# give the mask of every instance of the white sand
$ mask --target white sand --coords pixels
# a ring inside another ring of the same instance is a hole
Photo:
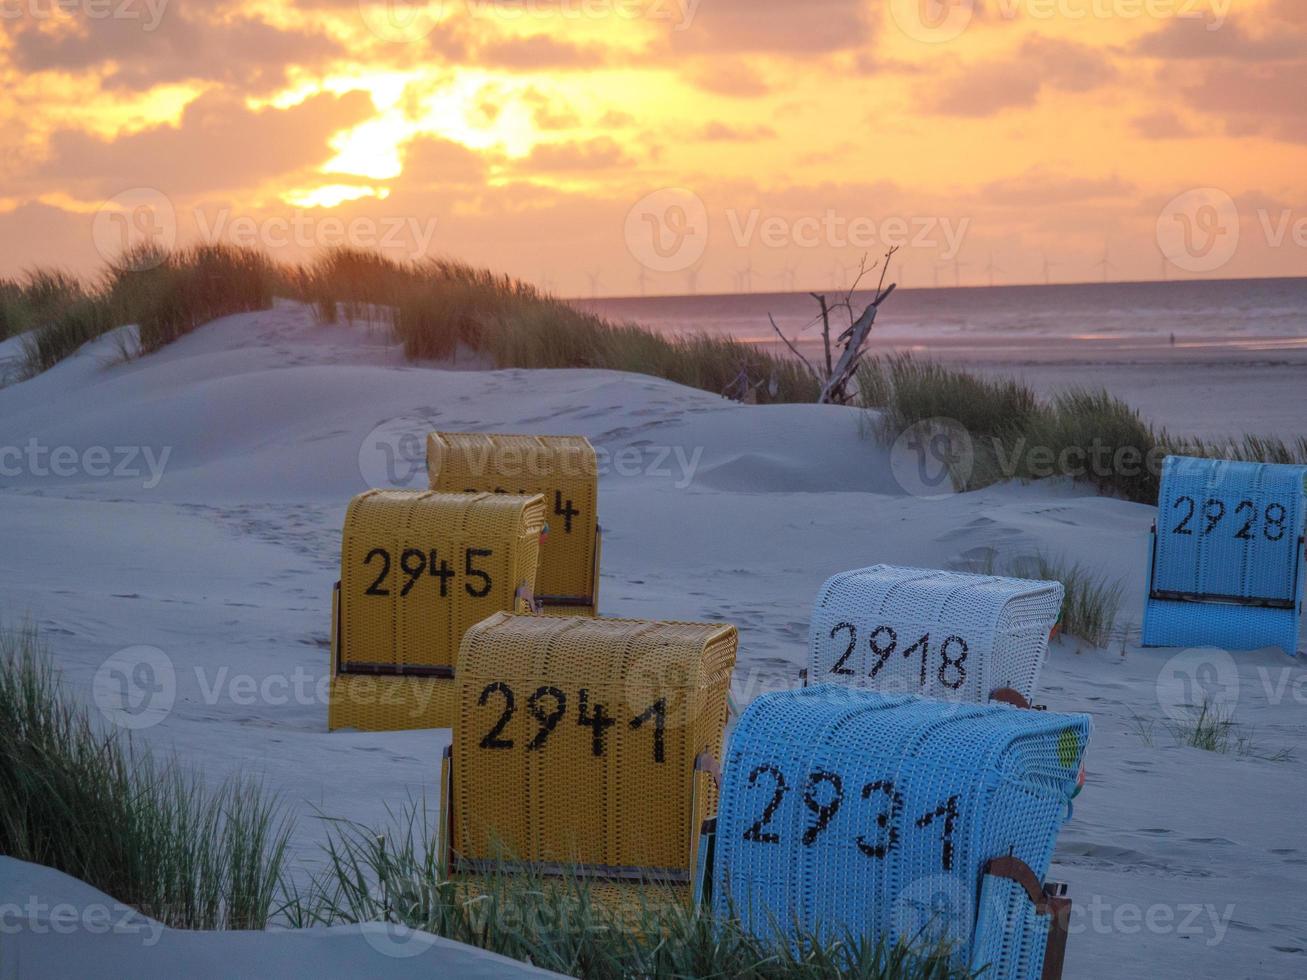
[[[387,420],[409,418],[408,427],[582,433],[606,455],[600,507],[605,539],[601,604],[604,614],[726,620],[742,629],[736,699],[793,681],[803,655],[809,606],[820,583],[834,571],[880,562],[963,568],[990,555],[1065,554],[1125,583],[1128,641],[1097,651],[1067,639],[1054,645],[1041,684],[1048,707],[1094,715],[1087,787],[1060,839],[1053,875],[1069,882],[1078,909],[1067,959],[1070,978],[1307,975],[1307,841],[1301,815],[1307,796],[1307,670],[1275,651],[1236,655],[1237,717],[1261,754],[1297,749],[1292,762],[1176,747],[1163,714],[1175,697],[1157,683],[1174,652],[1137,647],[1150,507],[1104,498],[1061,480],[924,500],[902,491],[887,450],[861,435],[857,412],[821,406],[748,407],[652,378],[601,371],[450,371],[411,365],[362,327],[317,328],[303,308],[284,304],[271,312],[226,318],[139,362],[114,364],[114,339],[106,338],[36,379],[0,390],[0,446],[25,450],[0,461],[21,473],[0,475],[0,618],[39,622],[73,691],[90,701],[96,669],[113,653],[139,644],[161,648],[176,677],[172,710],[136,737],[199,764],[215,785],[233,771],[262,775],[300,815],[294,860],[311,860],[323,833],[314,811],[384,825],[386,808],[424,794],[434,801],[443,731],[384,734],[328,733],[315,685],[328,674],[329,594],[337,574],[340,525],[348,498],[384,476],[384,456],[368,433]],[[171,449],[157,486],[143,455],[130,462],[141,476],[97,478],[96,445],[124,464],[115,447],[147,447],[155,463]],[[29,464],[25,447],[69,447],[79,473],[59,478]]]

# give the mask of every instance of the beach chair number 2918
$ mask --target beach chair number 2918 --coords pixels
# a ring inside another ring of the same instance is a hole
[[[962,687],[966,679],[965,662],[969,653],[968,643],[960,636],[950,635],[937,648],[941,659],[937,674],[939,681],[945,687],[956,690]],[[871,651],[878,658],[867,676],[875,678],[898,649],[898,632],[890,625],[879,625],[870,634],[868,641]],[[856,624],[841,621],[830,630],[830,638],[835,640],[837,633],[846,632],[848,641],[845,651],[832,667],[829,673],[852,677],[854,670],[845,665],[856,649],[858,640]],[[930,652],[930,634],[926,633],[901,651],[903,658],[910,659],[919,651],[921,662],[919,684],[925,686]]]
[[[1287,507],[1279,503],[1270,503],[1261,513],[1255,501],[1244,499],[1234,508],[1235,517],[1241,522],[1233,537],[1250,542],[1255,537],[1257,524],[1261,521],[1261,532],[1266,539],[1273,542],[1281,541],[1285,537],[1288,515]],[[1196,499],[1186,495],[1175,499],[1171,508],[1177,512],[1178,522],[1171,528],[1171,533],[1179,535],[1193,535],[1197,525],[1199,537],[1211,534],[1227,515],[1228,509],[1225,502],[1216,498],[1209,498],[1204,502],[1200,514]]]

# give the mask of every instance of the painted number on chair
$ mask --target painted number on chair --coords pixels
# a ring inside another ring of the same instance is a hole
[[[904,799],[891,780],[872,780],[861,786],[849,806],[863,808],[859,825],[866,827],[873,823],[877,829],[852,836],[852,842],[861,854],[870,859],[884,859],[899,847],[903,831]],[[845,806],[846,784],[844,777],[832,770],[815,769],[800,784],[802,804],[808,812],[798,842],[805,847],[813,847],[820,839],[834,834],[833,825]],[[757,817],[742,833],[744,841],[762,844],[779,844],[783,843],[781,830],[772,823],[784,800],[794,787],[777,765],[766,763],[754,767],[747,779],[749,789],[755,791],[762,808]],[[955,852],[954,837],[960,818],[957,795],[952,795],[911,819],[912,827],[919,831],[927,831],[934,827],[938,833],[941,870],[949,871],[953,869]]]
[[[929,671],[932,667],[941,685],[953,690],[961,689],[967,678],[965,662],[969,654],[969,647],[965,639],[957,635],[950,635],[934,645],[928,632],[914,638],[906,637],[901,646],[899,632],[889,625],[878,625],[867,638],[867,644],[875,659],[868,676],[875,679],[896,653],[908,660],[918,659],[920,663],[919,685],[925,687]],[[841,640],[846,644],[842,654],[831,668],[830,673],[845,676],[854,676],[857,672],[847,664],[858,647],[858,632],[855,623],[841,622],[830,629],[830,639]]]
[[[1285,538],[1288,528],[1288,511],[1285,505],[1273,502],[1262,509],[1252,500],[1242,499],[1232,508],[1224,501],[1217,498],[1208,498],[1200,505],[1196,498],[1187,495],[1176,498],[1172,505],[1173,520],[1170,532],[1175,535],[1204,537],[1215,533],[1229,516],[1229,532],[1235,539],[1252,542],[1259,534],[1270,542],[1278,542]]]
[[[610,730],[620,723],[610,712],[607,705],[593,698],[590,689],[580,688],[573,699],[557,686],[546,684],[535,689],[526,700],[526,709],[537,729],[523,747],[527,752],[543,751],[560,724],[565,724],[571,708],[575,706],[574,725],[589,729],[590,755],[603,758],[608,752]],[[492,682],[484,687],[477,699],[478,706],[485,707],[493,702],[501,712],[480,740],[479,747],[491,750],[510,750],[518,747],[514,739],[503,736],[517,710],[518,698],[506,682]],[[659,698],[627,720],[623,727],[631,731],[648,731],[650,735],[650,752],[654,763],[663,764],[666,758],[665,735],[667,716],[666,698]]]
[[[401,598],[407,597],[425,574],[439,581],[439,597],[449,597],[452,580],[461,577],[463,589],[473,598],[484,598],[491,593],[493,581],[489,573],[479,563],[493,556],[493,550],[468,547],[463,550],[462,568],[452,568],[447,558],[439,556],[436,549],[404,548],[399,555],[397,572],[390,550],[377,547],[370,550],[363,560],[363,565],[373,572],[374,578],[364,591],[364,596],[389,597],[393,592]]]
[[[563,519],[563,532],[571,535],[573,528],[573,519],[580,515],[581,511],[574,507],[572,498],[564,498],[561,490],[553,490],[553,513]],[[497,485],[492,492],[496,494],[507,494],[511,491]],[[522,495],[529,495],[531,491],[519,488],[516,493]],[[473,493],[480,492],[474,488],[466,488],[464,492]]]

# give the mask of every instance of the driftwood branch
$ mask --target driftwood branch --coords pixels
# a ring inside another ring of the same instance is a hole
[[[823,342],[826,372],[828,378],[832,371],[832,356],[830,336],[829,310],[827,304],[827,297],[823,294],[809,293],[820,304],[821,316],[823,327]]]
[[[773,329],[788,349],[822,385],[819,402],[845,404],[850,399],[849,386],[861,362],[866,344],[881,304],[895,291],[896,284],[885,285],[891,259],[898,249],[894,247],[886,252],[883,263],[869,265],[865,254],[860,261],[857,274],[848,289],[838,301],[831,303],[826,295],[813,292],[808,294],[819,303],[823,335],[825,373],[824,377],[783,332],[771,314],[767,316]],[[854,316],[853,297],[863,279],[879,266],[880,274],[873,299],[858,316]],[[843,310],[848,314],[849,326],[836,338],[835,343],[842,346],[838,359],[833,356],[830,316],[836,310]]]
[[[767,314],[772,327],[780,338],[794,355],[799,359],[815,378],[820,380],[821,376],[813,366],[800,352],[797,348],[783,333],[775,321],[771,314]]]

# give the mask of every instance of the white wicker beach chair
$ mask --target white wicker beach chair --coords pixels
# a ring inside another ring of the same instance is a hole
[[[996,690],[1010,689],[1032,702],[1051,632],[1058,619],[1065,589],[1060,583],[884,565],[838,573],[824,584],[816,599],[811,621],[807,675],[809,684],[835,683],[890,692],[918,693],[931,697],[973,702],[987,702]]]

